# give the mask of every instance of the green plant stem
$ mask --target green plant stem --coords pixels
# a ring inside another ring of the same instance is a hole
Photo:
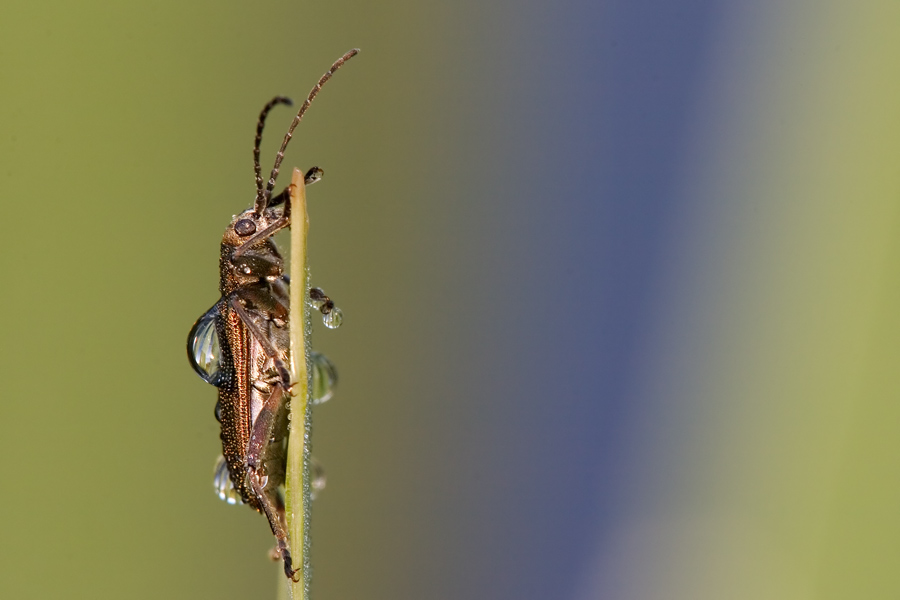
[[[310,370],[309,366],[310,350],[310,317],[307,299],[309,295],[309,283],[307,249],[308,217],[306,200],[304,173],[294,168],[291,185],[290,312],[291,360],[292,378],[294,382],[290,410],[289,437],[285,488],[288,532],[294,567],[299,569],[299,582],[288,582],[292,600],[309,600],[310,550],[309,524],[311,498],[310,469]]]

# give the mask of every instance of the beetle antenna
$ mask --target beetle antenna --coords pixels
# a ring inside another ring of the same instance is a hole
[[[360,49],[352,49],[346,53],[334,63],[328,71],[323,75],[312,89],[293,120],[278,152],[264,193],[256,200],[255,212],[260,215],[265,209],[273,191],[286,148],[292,137],[294,131],[312,102],[318,94],[323,86],[343,64],[358,53]]]
[[[264,125],[269,112],[275,105],[282,104],[292,106],[293,102],[290,98],[282,96],[276,96],[265,105],[260,114],[257,125],[253,154],[257,194],[256,195],[257,201],[261,198],[263,191],[263,182],[260,161],[260,147]]]

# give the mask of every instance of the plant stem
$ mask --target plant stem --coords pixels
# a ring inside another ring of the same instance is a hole
[[[292,389],[286,478],[285,485],[287,523],[294,568],[299,568],[301,576],[299,582],[288,582],[292,600],[309,600],[310,549],[309,523],[311,498],[310,469],[310,374],[309,363],[310,317],[307,299],[309,295],[309,282],[307,248],[308,219],[304,175],[299,169],[293,169],[290,192],[291,219],[290,278],[290,338],[292,379],[295,383]]]

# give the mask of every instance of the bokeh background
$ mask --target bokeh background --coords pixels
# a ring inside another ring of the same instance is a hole
[[[188,368],[183,345],[192,322],[216,300],[218,242],[226,224],[252,200],[251,142],[258,109],[276,93],[302,98],[330,62],[355,45],[363,52],[327,86],[296,134],[285,165],[324,166],[327,178],[310,190],[312,275],[346,313],[341,330],[317,329],[314,342],[337,363],[342,378],[335,400],[315,410],[313,451],[328,469],[329,486],[314,505],[314,598],[641,600],[900,598],[900,42],[900,2],[882,1],[593,0],[453,1],[66,2],[7,0],[0,7],[0,191],[3,203],[0,302],[0,598],[274,598],[279,568],[265,557],[273,542],[262,517],[214,498],[210,479],[218,447],[214,392]],[[270,161],[291,115],[284,108],[272,114],[263,154]]]

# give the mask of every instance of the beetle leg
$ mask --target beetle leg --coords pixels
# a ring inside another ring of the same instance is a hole
[[[256,470],[260,467],[259,460],[263,449],[267,444],[273,433],[276,415],[279,409],[280,403],[284,395],[284,389],[280,382],[276,382],[271,393],[265,401],[257,417],[254,421],[247,449],[247,464],[251,469]]]
[[[277,550],[284,562],[285,574],[292,579],[297,570],[292,569],[292,562],[286,530],[285,507],[275,494],[267,494],[265,490],[267,478],[260,471],[260,456],[273,433],[277,413],[284,396],[284,390],[280,383],[275,383],[273,391],[265,401],[259,414],[254,422],[247,450],[248,480],[258,502],[266,516],[277,541]]]
[[[229,304],[253,336],[260,344],[266,353],[266,355],[274,361],[274,366],[280,377],[284,388],[288,390],[291,386],[291,377],[285,362],[269,339],[259,328],[253,321],[242,305],[238,296],[234,295],[229,300]]]
[[[279,194],[271,198],[267,206],[269,208],[283,204],[289,204],[288,200],[290,199],[290,186],[288,186]]]
[[[254,493],[268,520],[277,542],[277,552],[282,556],[285,575],[293,580],[294,576],[299,569],[292,569],[292,559],[288,542],[286,530],[285,510],[282,504],[277,505],[265,494],[263,478],[257,470],[250,468],[247,478]]]
[[[304,174],[304,183],[308,186],[321,180],[324,175],[324,170],[318,167],[312,167]],[[291,186],[287,186],[279,195],[271,197],[266,207],[271,207],[279,205],[283,203],[287,203],[290,198],[290,194]]]

